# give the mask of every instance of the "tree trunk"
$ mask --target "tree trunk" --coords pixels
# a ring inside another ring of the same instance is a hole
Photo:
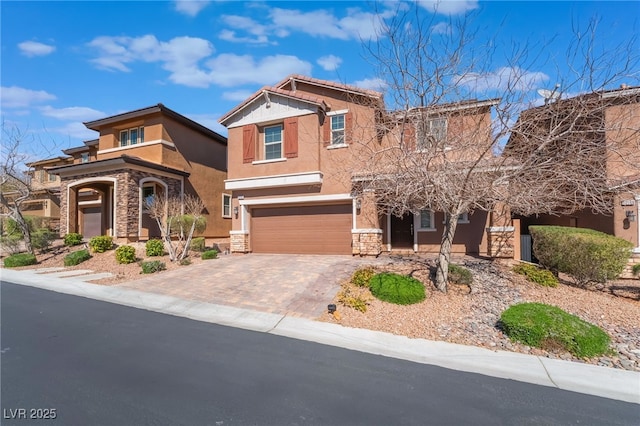
[[[436,280],[435,284],[437,289],[446,293],[447,289],[448,269],[450,261],[452,246],[458,222],[458,215],[451,215],[445,212],[445,227],[442,238],[438,259],[436,266]]]
[[[15,220],[19,227],[22,233],[25,245],[25,248],[28,253],[35,255],[35,253],[32,244],[30,231],[29,226],[21,212],[19,206],[15,206],[17,207],[13,209],[13,214],[10,216]]]

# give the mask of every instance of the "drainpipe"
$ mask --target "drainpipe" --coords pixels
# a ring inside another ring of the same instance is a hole
[[[639,195],[635,195],[636,207],[636,217],[637,237],[637,247],[632,251],[635,253],[640,253],[640,193]]]

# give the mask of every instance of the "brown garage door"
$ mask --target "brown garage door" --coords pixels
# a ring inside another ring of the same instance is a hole
[[[83,229],[82,233],[85,238],[93,237],[102,235],[102,211],[101,207],[82,208]]]
[[[352,208],[350,204],[338,205],[304,206],[269,208],[256,208],[252,210],[251,234],[251,250],[256,253],[330,254],[351,254],[351,234]]]

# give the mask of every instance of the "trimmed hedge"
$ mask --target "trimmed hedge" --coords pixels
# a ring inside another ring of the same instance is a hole
[[[370,289],[372,294],[380,300],[401,305],[405,305],[417,303],[422,301],[426,298],[424,286],[421,282],[411,277],[401,275],[393,273],[381,273],[373,276],[370,280]]]
[[[513,269],[514,272],[524,276],[530,281],[537,284],[547,287],[557,287],[559,283],[557,278],[553,274],[551,271],[537,267],[536,265],[522,263],[515,266]]]
[[[69,254],[65,256],[64,261],[64,266],[74,266],[79,264],[91,258],[89,251],[84,249]]]
[[[111,236],[98,236],[92,237],[89,241],[89,246],[93,252],[98,253],[103,253],[113,248],[113,240]]]
[[[218,251],[214,250],[207,250],[202,253],[201,258],[204,260],[212,259],[216,259],[218,254]]]
[[[63,241],[64,245],[67,246],[73,246],[81,244],[83,240],[83,235],[78,233],[69,233],[64,236]]]
[[[128,264],[136,262],[136,252],[134,247],[126,245],[122,245],[116,249],[115,254],[117,263],[122,264]]]
[[[453,284],[464,285],[472,285],[473,281],[472,274],[470,270],[462,266],[450,263],[448,267],[448,282]]]
[[[600,328],[564,311],[557,307],[538,303],[520,303],[510,307],[502,313],[500,321],[505,333],[513,340],[531,346],[546,349],[552,349],[559,346],[578,357],[587,358],[603,354],[609,350],[610,337]]]
[[[529,229],[533,239],[533,248],[534,254],[542,266],[552,271],[565,273],[569,275],[578,283],[583,285],[593,281],[603,283],[609,280],[617,278],[623,271],[628,261],[632,244],[625,240],[593,230],[579,228],[552,226],[530,226]]]
[[[152,257],[161,256],[164,254],[164,244],[161,240],[157,239],[152,239],[146,242],[145,247],[146,256]]]
[[[16,267],[32,265],[37,263],[37,260],[35,256],[29,253],[20,253],[16,254],[12,254],[4,259],[4,267]]]

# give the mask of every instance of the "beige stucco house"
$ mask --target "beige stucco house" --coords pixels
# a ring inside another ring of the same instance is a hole
[[[386,112],[382,93],[299,75],[291,75],[274,86],[262,88],[221,118],[220,122],[229,129],[228,176],[224,187],[233,193],[232,212],[231,248],[232,252],[378,255],[383,252],[405,251],[416,252],[438,252],[443,228],[443,213],[426,211],[400,217],[390,214],[378,205],[374,195],[357,195],[354,190],[360,170],[355,166],[370,144],[393,144],[389,135],[380,134],[380,121],[393,121],[394,113]],[[490,110],[497,100],[486,101],[472,101],[441,107],[429,127],[432,137],[446,139],[448,133],[464,132],[465,122],[486,124],[486,136],[490,135]],[[452,251],[460,253],[492,254],[488,231],[492,226],[493,214],[479,212],[462,217]],[[514,232],[513,227],[501,227],[500,232]]]
[[[137,241],[159,236],[157,225],[145,210],[143,200],[150,196],[172,197],[193,194],[200,198],[206,205],[207,227],[203,234],[207,238],[226,238],[231,227],[230,210],[231,195],[225,192],[227,138],[160,104],[149,107],[85,123],[86,127],[97,132],[99,137],[80,146],[63,151],[72,158],[72,163],[46,168],[48,174],[58,176],[60,192],[60,233],[80,232],[86,237],[98,235],[111,235],[118,241]]]

